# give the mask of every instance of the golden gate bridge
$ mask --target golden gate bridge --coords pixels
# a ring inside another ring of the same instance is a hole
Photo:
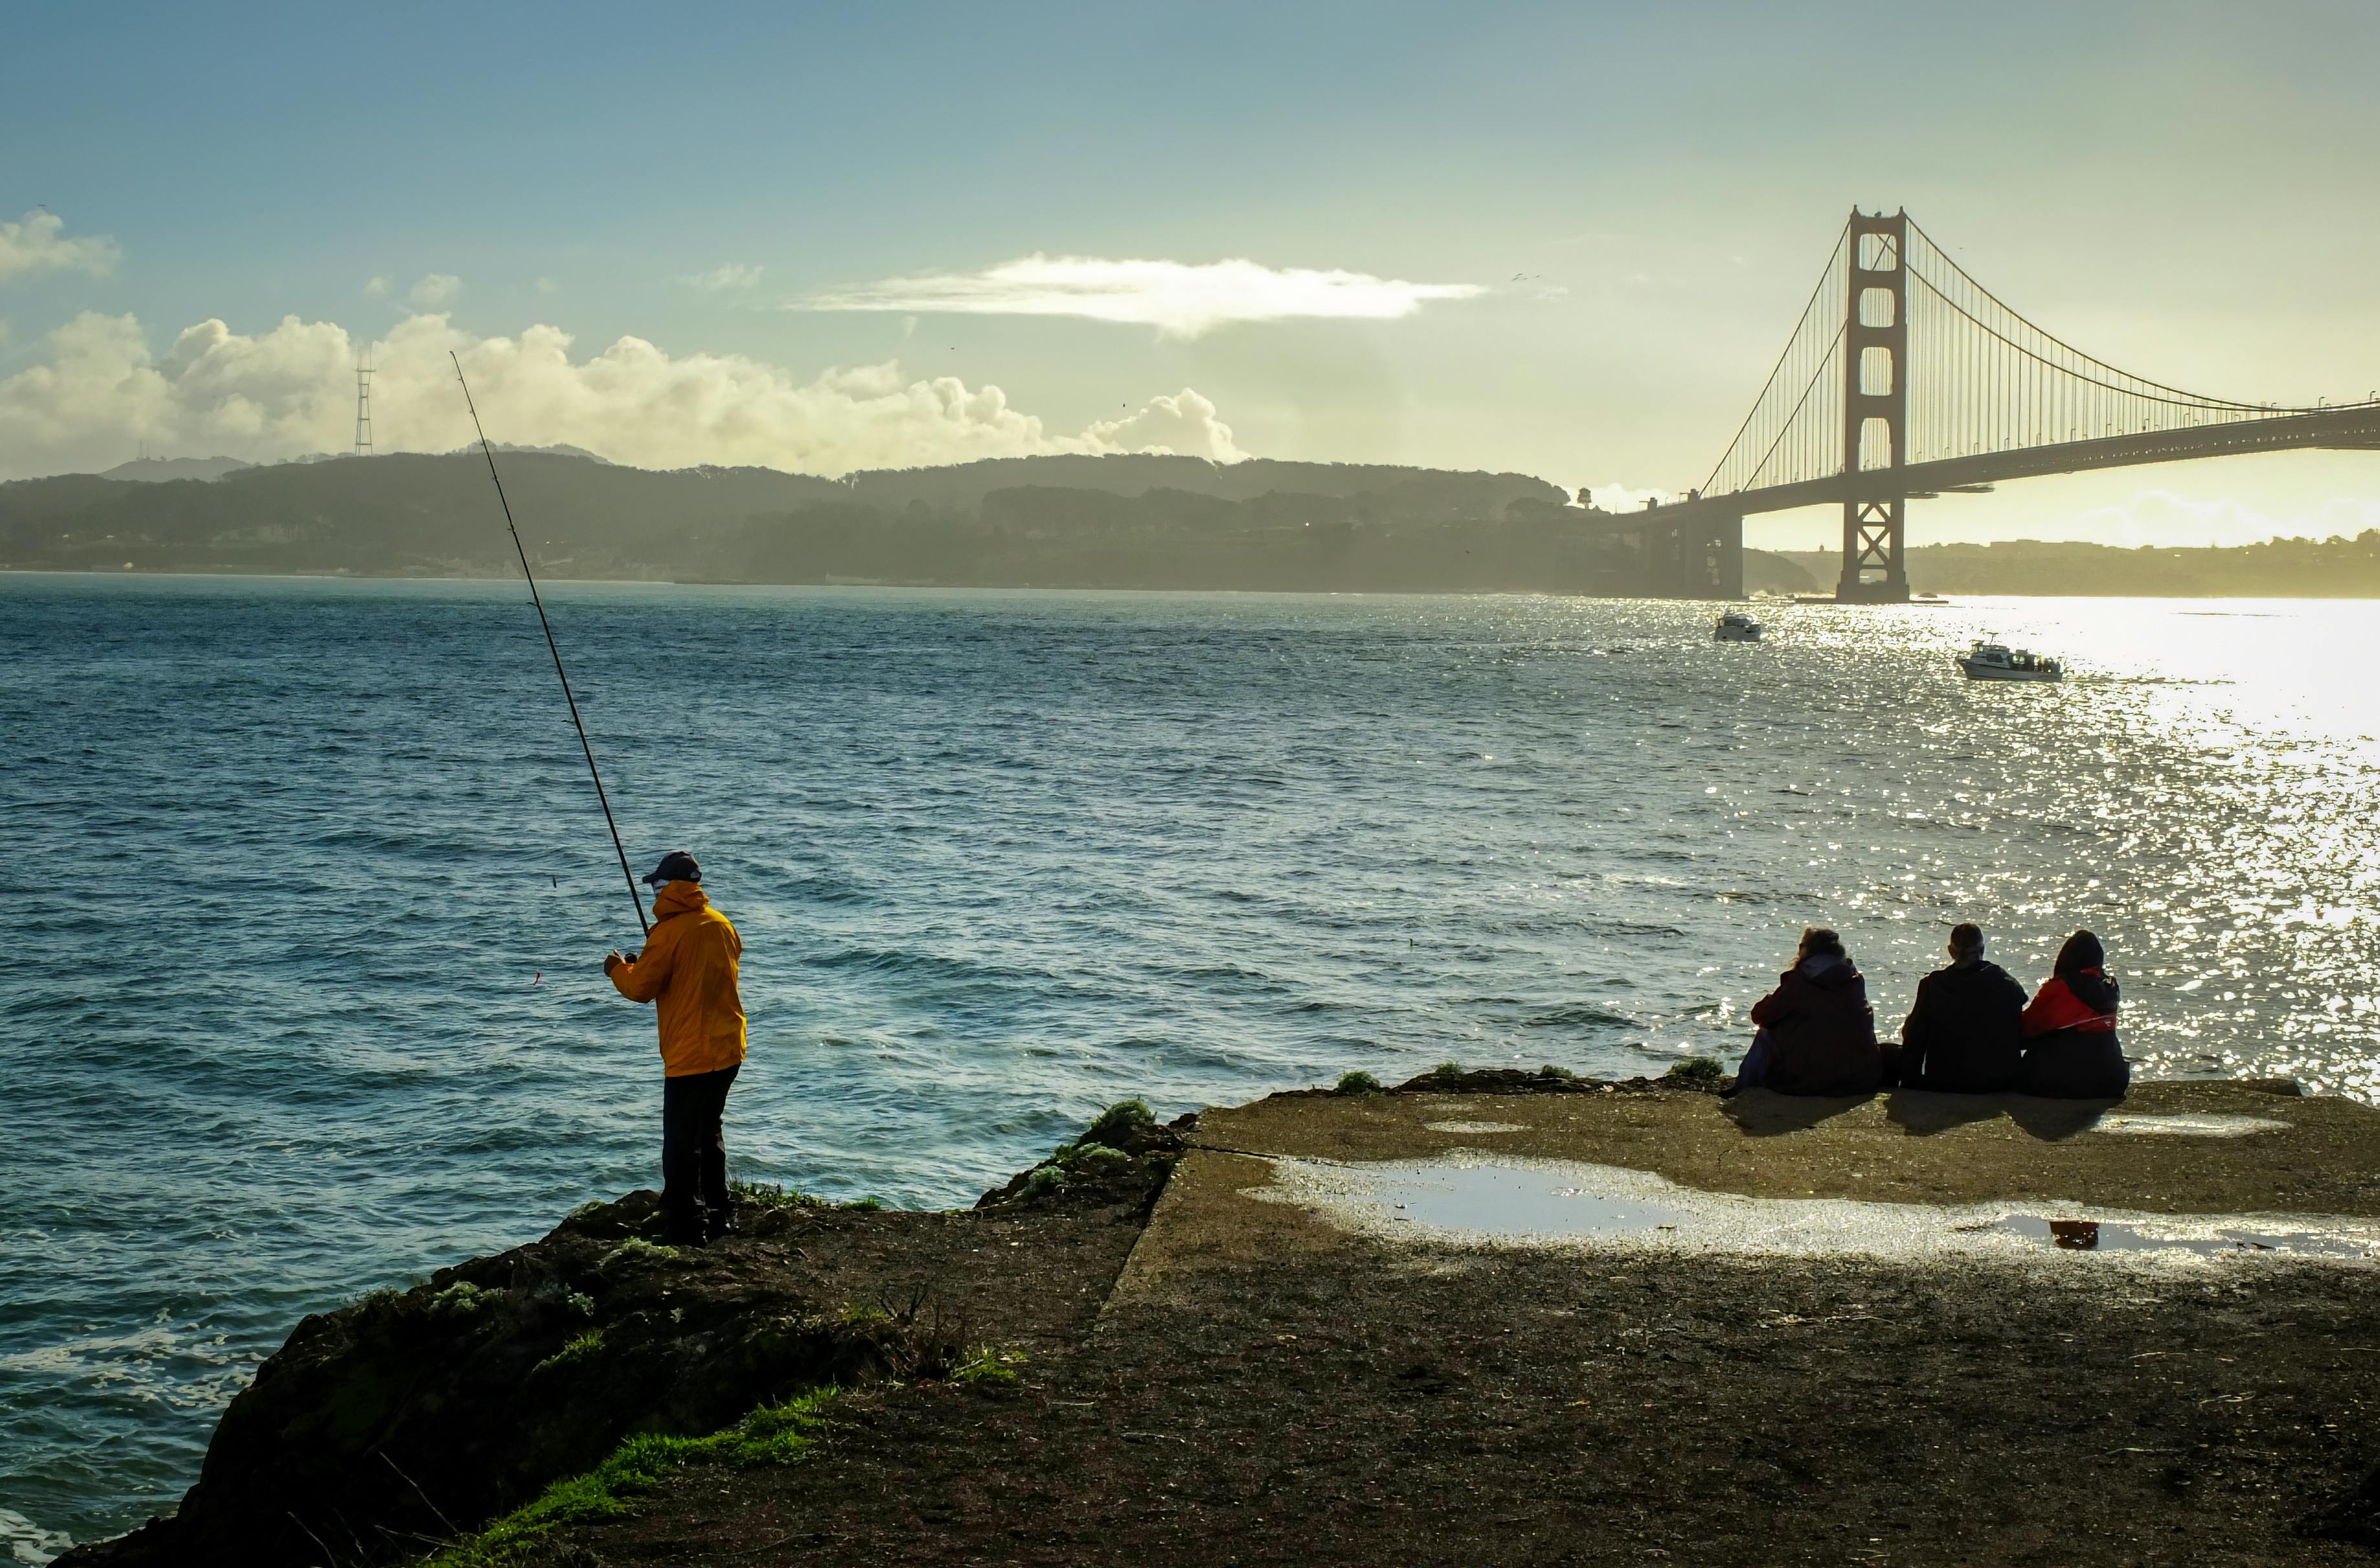
[[[2204,395],[2120,370],[2036,327],[1977,282],[1905,214],[1853,211],[1771,373],[1720,459],[1684,500],[1622,513],[1589,512],[1593,530],[1637,536],[1649,579],[1678,597],[1742,598],[1742,519],[1755,514],[1839,504],[1842,513],[1842,560],[1835,598],[1843,602],[1898,602],[1910,599],[1904,557],[1907,503],[1955,492],[1979,493],[2015,478],[2294,448],[2380,449],[2380,394],[2348,404],[2279,405]]]

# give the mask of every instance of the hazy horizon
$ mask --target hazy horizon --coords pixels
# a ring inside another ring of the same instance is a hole
[[[2380,377],[2380,307],[2365,286],[2374,220],[2330,195],[2372,184],[2374,152],[2325,128],[2357,123],[2380,17],[2347,5],[2058,7],[2028,3],[1862,32],[1851,8],[1497,6],[1462,13],[1321,5],[1143,15],[1054,10],[1029,26],[963,10],[826,18],[734,7],[674,30],[624,14],[430,12],[398,31],[259,6],[201,18],[159,7],[140,25],[58,13],[19,28],[22,85],[0,115],[18,156],[0,181],[0,479],[107,468],[140,455],[283,459],[351,444],[356,359],[372,362],[378,449],[452,450],[469,434],[446,355],[463,356],[497,440],[575,446],[640,468],[740,463],[822,475],[1038,453],[1146,451],[1522,472],[1620,504],[1697,483],[1749,404],[1850,206],[1906,208],[1984,281],[2041,323],[2129,370],[2218,395],[2289,402],[2363,397]],[[2191,545],[2380,527],[2380,464],[2362,453],[2298,453],[2055,479],[1916,504],[1912,542],[2022,537]],[[1823,510],[1754,521],[1750,541],[1773,550],[1824,545],[1840,523]],[[93,95],[77,62],[109,58],[118,91]]]

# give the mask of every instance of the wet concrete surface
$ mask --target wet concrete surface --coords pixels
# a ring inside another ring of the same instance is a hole
[[[2204,1258],[2303,1258],[2367,1263],[2380,1256],[2380,1222],[2330,1216],[2162,1215],[2070,1202],[2044,1214],[1992,1204],[1951,1206],[1820,1198],[1758,1198],[1687,1189],[1657,1175],[1616,1167],[1464,1152],[1424,1161],[1325,1162],[1287,1159],[1272,1161],[1271,1181],[1246,1193],[1261,1200],[1301,1205],[1347,1229],[1391,1242],[1415,1235],[1459,1245],[1715,1252],[1737,1255],[1833,1253],[1912,1261],[1953,1258],[2037,1258],[2043,1250],[2121,1252],[2137,1261],[2177,1262]]]
[[[2300,1213],[2380,1219],[2380,1112],[2361,1103],[2236,1081],[2142,1084],[2122,1104],[1900,1091],[1854,1100],[1796,1099],[1756,1091],[1730,1100],[1681,1090],[1597,1088],[1585,1092],[1517,1095],[1285,1095],[1204,1114],[1194,1142],[1209,1149],[1324,1161],[1426,1161],[1465,1153],[1571,1161],[1651,1173],[1687,1188],[1754,1197],[1828,1197],[1893,1203],[2071,1202],[2156,1213]]]

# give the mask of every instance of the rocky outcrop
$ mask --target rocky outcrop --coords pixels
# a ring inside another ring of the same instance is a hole
[[[1111,1107],[1074,1143],[1059,1146],[1050,1157],[979,1197],[978,1209],[1016,1206],[1099,1207],[1118,1203],[1135,1205],[1145,1218],[1198,1120],[1194,1112],[1165,1125],[1157,1124],[1146,1103],[1135,1099]]]
[[[306,1318],[225,1413],[196,1484],[176,1513],[116,1540],[78,1549],[58,1561],[67,1568],[300,1568],[328,1562],[358,1566],[403,1560],[524,1501],[553,1479],[592,1467],[632,1432],[710,1433],[756,1407],[816,1385],[932,1370],[958,1349],[912,1312],[841,1310],[838,1303],[810,1298],[767,1258],[766,1238],[799,1224],[808,1198],[759,1199],[740,1206],[743,1238],[686,1253],[658,1245],[662,1223],[657,1195],[647,1191],[577,1212],[541,1241],[446,1270],[407,1293],[379,1292],[340,1310]]]

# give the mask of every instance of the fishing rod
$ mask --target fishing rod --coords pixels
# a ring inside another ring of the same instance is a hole
[[[650,929],[635,878],[627,861],[589,738],[572,690],[522,541],[509,506],[493,456],[459,364],[459,358],[450,350],[453,361],[516,551],[576,728],[615,849],[615,854],[636,909],[640,930],[649,939]]]

